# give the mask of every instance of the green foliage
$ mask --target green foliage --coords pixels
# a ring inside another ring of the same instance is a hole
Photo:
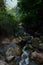
[[[41,33],[41,28],[43,28],[43,0],[19,0],[18,7],[20,7],[21,14],[22,12],[21,20],[24,24],[25,27],[28,32],[29,30],[36,31],[40,31]],[[33,34],[34,34],[34,33],[33,32]]]
[[[0,1],[1,4],[3,4],[2,7],[0,7],[0,35],[4,35],[8,36],[6,35],[10,36],[8,35],[14,35],[17,30],[18,32],[18,23],[12,15],[8,14],[7,13],[5,9],[4,7],[3,9],[3,5],[4,5],[3,2]]]
[[[5,10],[4,0],[0,0],[0,9],[4,10],[3,9]]]
[[[29,12],[29,11],[34,9],[37,4],[41,3],[42,0],[19,0],[19,1],[18,5],[23,12]]]

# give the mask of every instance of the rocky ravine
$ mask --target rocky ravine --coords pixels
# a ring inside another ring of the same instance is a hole
[[[0,46],[0,65],[24,65],[25,64],[25,65],[33,65],[30,63],[30,59],[33,60],[37,63],[39,64],[42,64],[43,65],[43,42],[40,40],[40,38],[34,38],[33,36],[27,35],[27,36],[22,36],[22,37],[20,36],[16,38],[13,37],[11,40],[10,38],[5,38],[1,41],[1,46]],[[29,58],[31,58],[29,59]],[[36,64],[36,65],[38,65]],[[25,49],[24,49],[25,48]]]

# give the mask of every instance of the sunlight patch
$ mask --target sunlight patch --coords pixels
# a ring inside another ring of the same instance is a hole
[[[17,6],[17,2],[19,1],[15,0],[6,0],[6,5],[7,9],[11,9]]]

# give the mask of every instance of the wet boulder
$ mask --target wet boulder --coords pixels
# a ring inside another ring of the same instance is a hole
[[[7,45],[9,46],[6,51],[5,53],[6,57],[7,60],[10,61],[17,56],[20,56],[21,54],[21,50],[19,46],[17,45],[12,44],[11,46]]]

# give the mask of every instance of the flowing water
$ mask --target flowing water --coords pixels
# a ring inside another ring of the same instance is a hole
[[[29,65],[27,64],[34,65],[39,65],[34,62],[35,61],[30,61],[29,57],[30,51],[29,50],[25,50],[27,46],[27,44],[23,47],[22,52],[23,52],[21,56],[21,61],[20,59],[19,65]]]
[[[26,48],[28,45],[27,43],[22,49],[22,53],[20,57],[19,56],[15,57],[16,63],[17,61],[19,65],[29,65],[27,64],[34,65],[39,65],[37,64],[33,61],[32,62],[29,58],[30,51],[28,50],[26,50]],[[0,53],[3,54],[2,58],[0,55],[0,59],[4,59],[5,58],[4,51],[6,51],[6,48],[7,50],[10,46],[11,47],[15,48],[17,46],[13,44],[14,45],[10,44],[12,45],[4,45],[4,46],[0,48]]]
[[[31,40],[30,40],[28,41],[27,42],[24,46],[23,45],[22,52],[21,56],[17,56],[15,57],[16,63],[17,61],[19,65],[39,65],[33,61],[31,61],[29,57],[30,53],[30,51],[25,49],[27,48],[26,47],[29,45],[27,44],[31,42]],[[0,54],[2,54],[2,58],[0,55],[0,59],[4,59],[5,58],[5,54],[4,53],[6,50],[7,49],[11,47],[15,48],[17,46],[14,44],[8,44],[10,45],[5,45],[0,48]],[[20,32],[24,33],[25,36],[27,34],[23,32],[25,31],[24,30],[22,26],[20,24],[20,31],[18,32],[22,33]]]

